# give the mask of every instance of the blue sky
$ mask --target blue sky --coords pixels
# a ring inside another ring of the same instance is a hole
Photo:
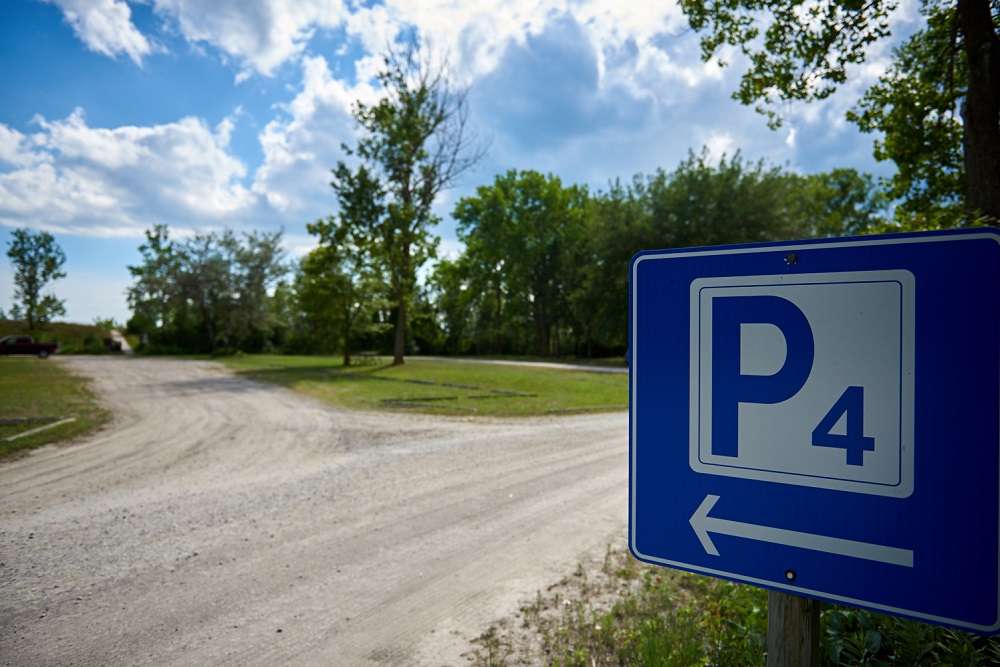
[[[674,167],[691,151],[706,149],[716,158],[736,152],[804,173],[849,166],[884,177],[892,168],[872,160],[872,140],[844,120],[844,113],[885,69],[892,45],[918,26],[912,3],[904,3],[893,19],[894,38],[878,46],[838,93],[822,103],[789,107],[786,127],[771,132],[761,116],[730,99],[743,64],[738,54],[728,53],[729,69],[701,61],[698,43],[674,2],[623,2],[616,0],[392,0],[376,3],[341,0],[5,0],[0,3],[0,213],[0,248],[6,251],[12,229],[49,230],[67,254],[66,277],[51,286],[67,307],[66,320],[88,323],[99,317],[129,318],[124,292],[145,230],[162,222],[177,235],[199,231],[283,229],[288,258],[295,259],[315,244],[305,224],[336,211],[328,172],[344,156],[340,144],[356,142],[351,102],[378,99],[373,80],[383,46],[402,32],[414,32],[448,53],[455,79],[470,87],[470,124],[491,144],[486,158],[438,203],[442,255],[459,251],[450,214],[455,202],[508,169],[533,169],[600,190],[611,180]],[[5,256],[0,261],[0,309],[9,310],[13,291],[12,270]]]

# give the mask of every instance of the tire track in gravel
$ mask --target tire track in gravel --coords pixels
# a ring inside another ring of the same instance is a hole
[[[244,380],[208,362],[105,357],[56,360],[87,376],[117,415],[108,430],[69,446],[43,448],[22,459],[0,465],[0,665],[428,665],[466,665],[470,642],[495,619],[504,617],[623,532],[627,517],[627,415],[609,414],[544,419],[480,420],[351,412],[329,408],[281,389]]]

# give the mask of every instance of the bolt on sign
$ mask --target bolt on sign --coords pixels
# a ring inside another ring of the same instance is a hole
[[[985,634],[1000,634],[1000,230],[968,230],[642,252],[630,264],[630,549],[639,560]]]

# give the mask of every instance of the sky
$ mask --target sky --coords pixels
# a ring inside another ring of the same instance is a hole
[[[125,294],[146,230],[164,223],[176,238],[194,232],[281,230],[290,262],[317,245],[305,225],[337,211],[329,173],[358,137],[351,104],[379,99],[374,77],[387,44],[401,35],[414,35],[447,57],[455,83],[469,88],[469,126],[488,147],[487,155],[437,202],[439,254],[452,257],[462,250],[450,215],[456,202],[510,169],[540,171],[595,190],[606,189],[610,181],[675,168],[690,152],[706,150],[713,159],[735,155],[807,174],[848,166],[878,176],[891,176],[892,166],[872,159],[873,136],[860,133],[844,114],[886,69],[893,45],[919,27],[914,3],[904,1],[892,17],[893,37],[876,45],[835,95],[823,102],[788,106],[785,126],[772,132],[763,116],[731,99],[745,62],[737,52],[722,54],[730,67],[702,61],[698,40],[674,1],[568,0],[159,0],[1,0],[0,5],[0,243],[0,308],[8,312],[13,302],[13,270],[5,255],[14,229],[49,231],[66,254],[65,277],[49,286],[66,304],[65,321],[88,323],[107,317],[124,324],[130,316]]]

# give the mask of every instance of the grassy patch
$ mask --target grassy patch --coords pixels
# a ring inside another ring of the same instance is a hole
[[[484,666],[546,665],[562,667],[591,667],[597,665],[660,667],[708,665],[724,667],[766,664],[767,592],[763,589],[639,563],[626,552],[609,548],[603,564],[587,567],[580,565],[575,573],[537,595],[532,603],[523,607],[516,620],[503,620],[473,641],[473,665]],[[821,664],[825,666],[856,665],[914,667],[918,666],[959,665],[970,667],[1000,664],[1000,638],[973,634],[825,603],[822,611]]]
[[[85,380],[72,374],[52,360],[42,360],[35,357],[17,357],[0,356],[0,416],[0,457],[19,451],[70,438],[94,429],[108,421],[109,413],[98,405]],[[20,437],[20,434],[70,418],[75,420]]]
[[[0,320],[0,337],[11,335],[32,335],[38,342],[58,342],[60,347],[59,354],[106,354],[109,350],[105,347],[104,339],[109,336],[108,332],[95,325],[90,325],[59,322],[52,322],[45,325],[44,330],[32,332],[28,330],[26,323],[12,320]]]
[[[407,411],[415,411],[454,415],[535,415],[598,411],[623,410],[627,408],[628,375],[531,367],[410,359],[402,366],[391,366],[380,361],[375,365],[344,368],[337,357],[296,357],[273,355],[253,355],[224,358],[220,360],[238,373],[254,379],[280,384],[328,403],[355,409]]]

